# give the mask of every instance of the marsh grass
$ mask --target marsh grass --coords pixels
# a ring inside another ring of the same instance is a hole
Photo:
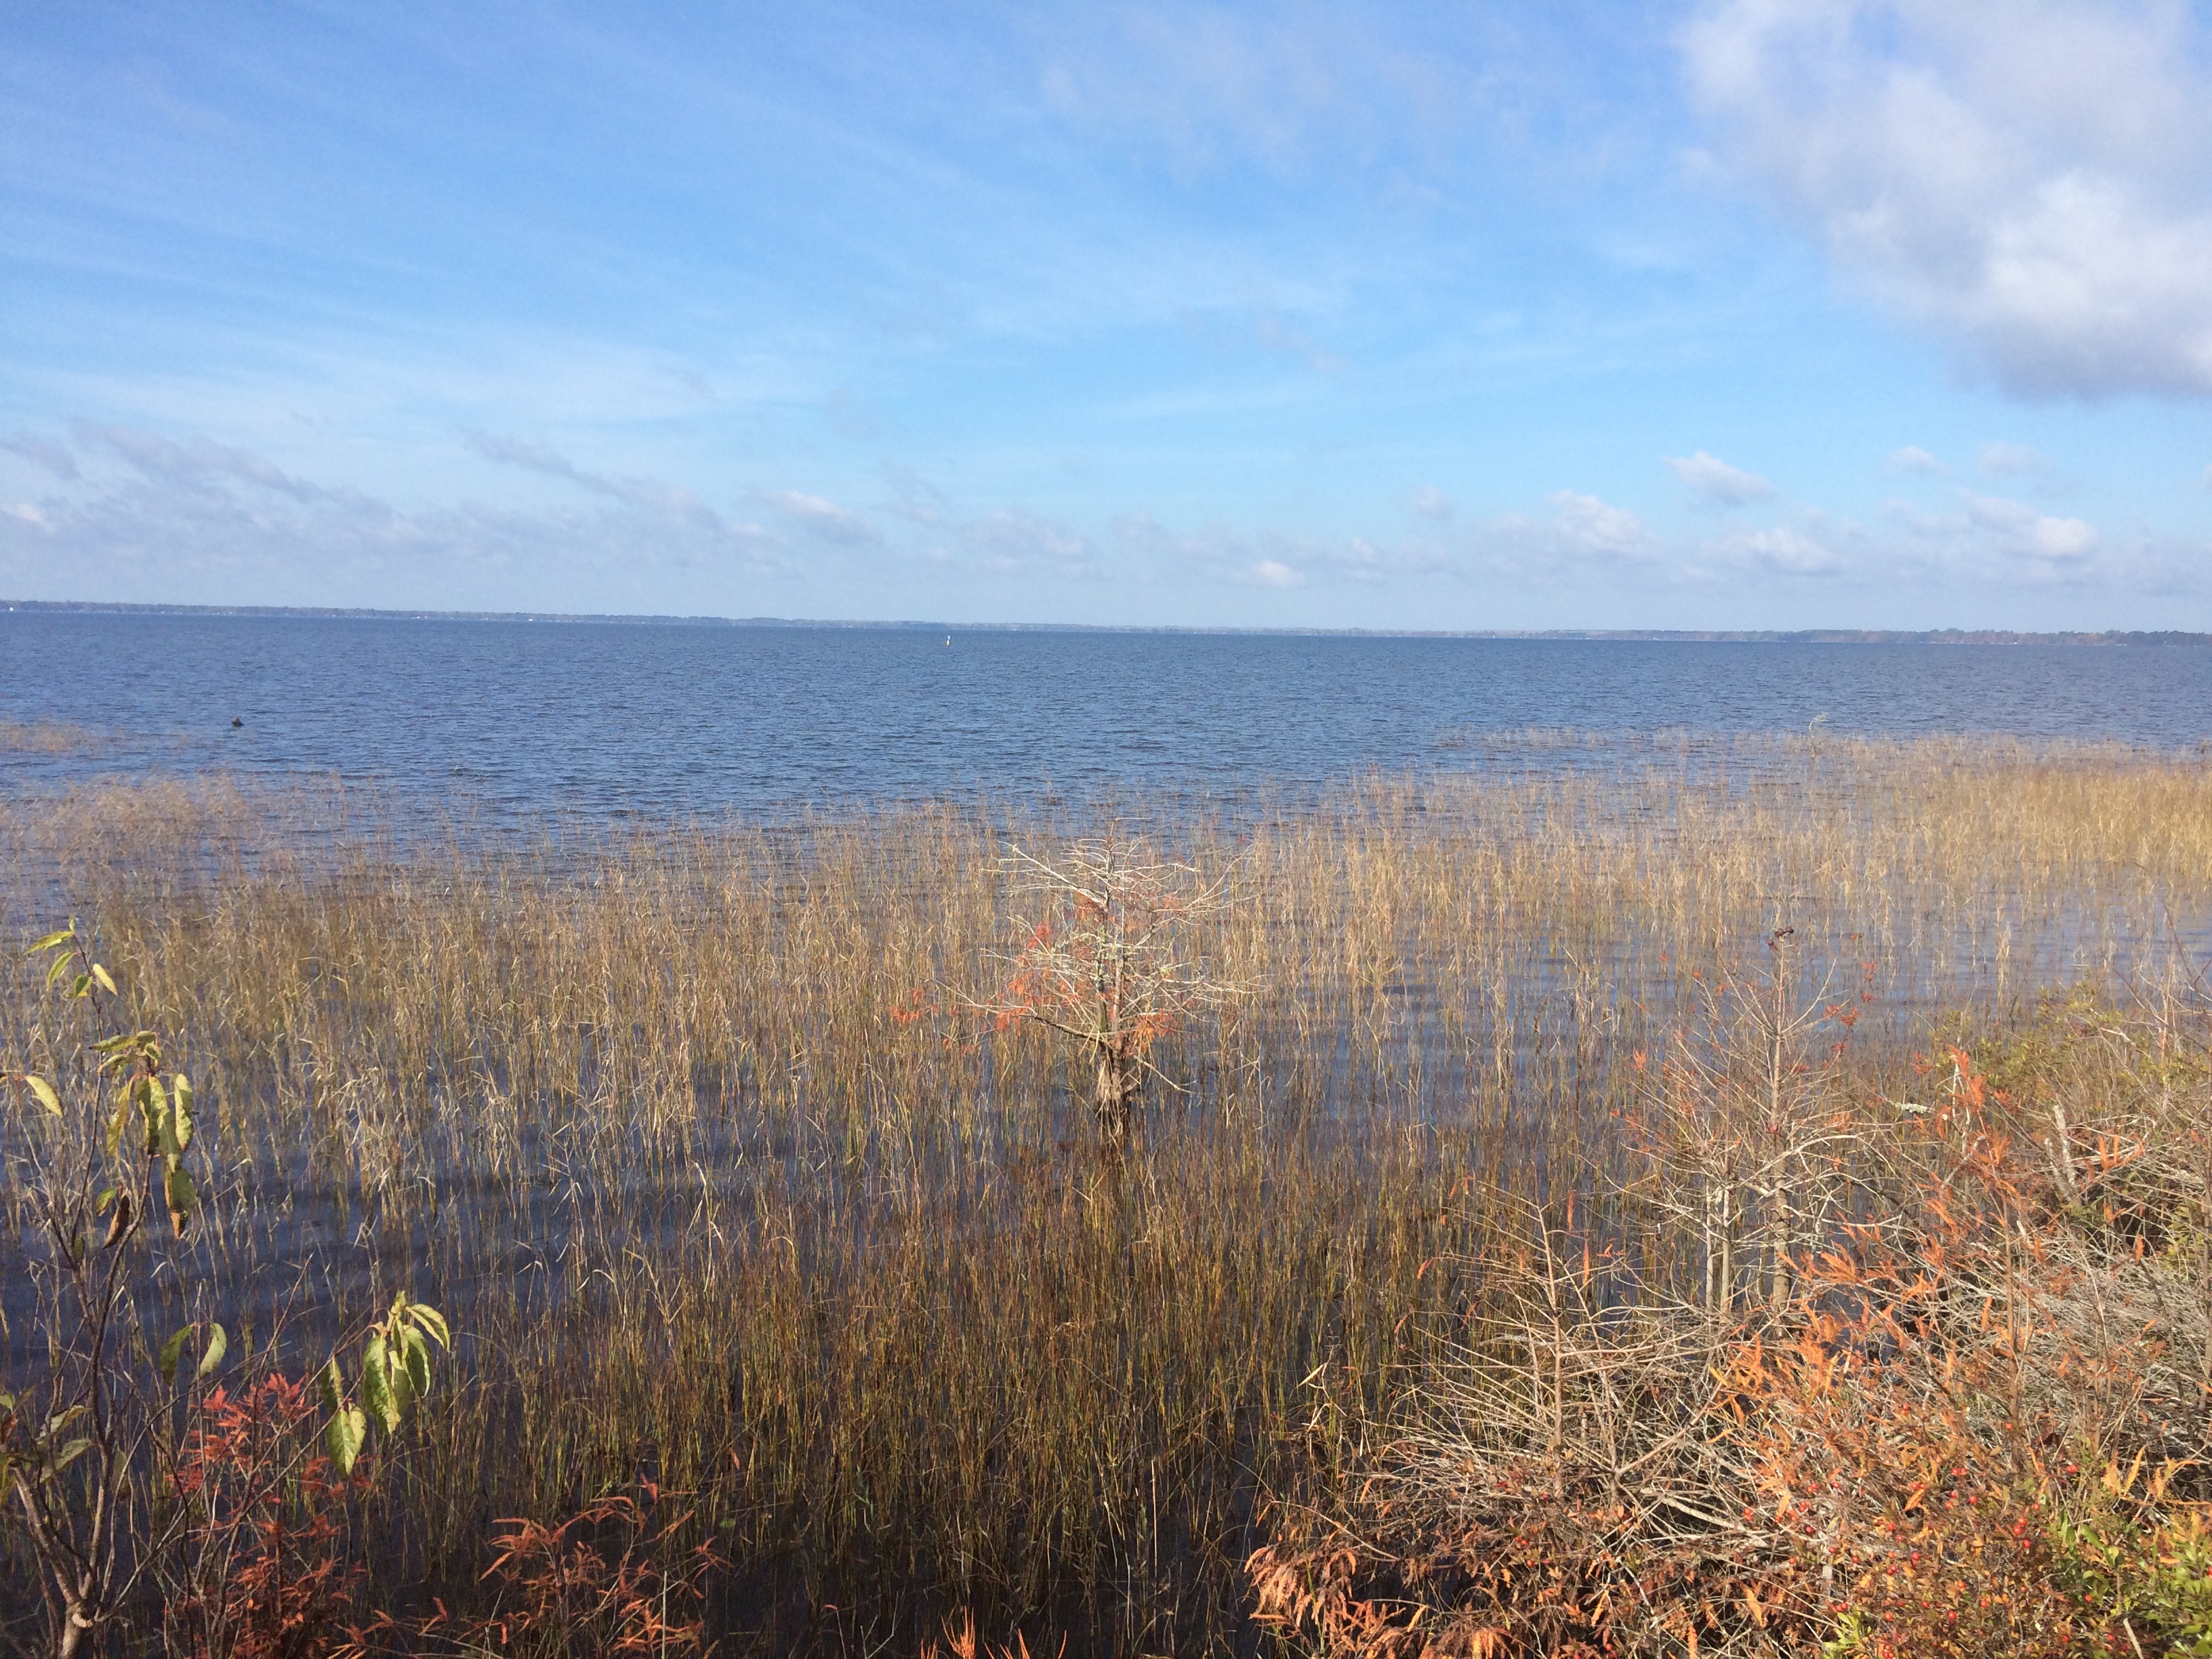
[[[471,1606],[497,1520],[552,1524],[645,1480],[697,1507],[676,1550],[711,1540],[727,1563],[706,1613],[723,1650],[877,1651],[971,1608],[987,1632],[1071,1632],[1075,1652],[1196,1652],[1250,1644],[1243,1575],[1264,1504],[1328,1505],[1407,1382],[1447,1362],[1478,1288],[1461,1268],[1528,1203],[1555,1204],[1608,1167],[1641,1061],[1784,927],[1802,994],[1850,999],[1855,1087],[1894,1081],[1938,1010],[1996,1024],[2051,984],[2154,977],[2212,919],[2212,785],[2199,765],[2122,749],[1775,738],[1547,767],[1547,739],[1526,738],[1510,768],[1348,784],[1314,807],[1068,812],[1055,820],[943,805],[782,825],[690,824],[492,837],[357,794],[143,784],[0,807],[13,921],[83,915],[143,1024],[167,1032],[203,1085],[206,1270],[251,1339],[287,1318],[304,1361],[318,1310],[362,1311],[400,1285],[446,1310],[461,1337],[461,1393],[385,1474],[366,1556],[374,1601]],[[1084,1078],[1048,1031],[987,1022],[1018,911],[1006,854],[1139,828],[1238,897],[1204,921],[1194,948],[1218,981],[1248,988],[1159,1041],[1141,1131],[1126,1155],[1094,1144]],[[36,985],[12,966],[0,1014],[8,1053],[39,1043]],[[25,1310],[3,1304],[9,1367],[33,1363]]]
[[[42,720],[28,721],[0,720],[0,753],[50,756],[102,751],[114,741],[108,734],[70,722]]]

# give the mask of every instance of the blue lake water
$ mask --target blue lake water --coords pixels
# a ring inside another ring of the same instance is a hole
[[[1540,728],[1727,735],[1782,730],[1894,735],[1991,732],[2037,738],[2106,738],[2195,750],[2212,737],[2212,650],[2191,647],[1662,642],[1020,631],[912,629],[130,615],[0,611],[0,721],[70,723],[101,734],[98,748],[63,753],[0,752],[0,788],[51,787],[101,774],[340,775],[521,823],[546,810],[590,816],[757,813],[950,795],[1030,801],[1118,792],[1308,793],[1351,774],[1485,764],[1486,736]]]

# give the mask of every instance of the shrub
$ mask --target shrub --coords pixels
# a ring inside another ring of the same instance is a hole
[[[1262,1620],[1314,1633],[1329,1654],[1377,1659],[1432,1653],[1826,1652],[1875,1658],[2212,1652],[2212,1541],[2203,1519],[2212,1425],[2212,1279],[2203,1263],[2207,1067],[2177,1065],[2170,1024],[2138,1048],[2149,1060],[2087,1076],[2060,1049],[2001,1091],[1966,1048],[1922,1070],[1940,1085],[1930,1102],[1869,1102],[1824,1117],[1820,1157],[1769,1160],[1749,1189],[1773,1216],[1822,1218],[1805,1249],[1744,1268],[1787,1293],[1741,1303],[1708,1267],[1683,1275],[1700,1294],[1670,1297],[1668,1238],[1631,1236],[1606,1250],[1565,1218],[1532,1212],[1523,1237],[1492,1253],[1473,1338],[1409,1395],[1402,1421],[1346,1512],[1290,1522],[1247,1564]],[[1722,1162],[1679,1138],[1646,1154]],[[1706,1211],[1659,1212],[1679,1232]]]
[[[343,1559],[346,1503],[367,1482],[367,1461],[344,1474],[315,1445],[319,1401],[307,1383],[268,1374],[233,1395],[219,1385],[200,1403],[182,1445],[174,1475],[174,1499],[189,1516],[169,1570],[164,1633],[169,1652],[189,1659],[302,1659],[330,1652],[338,1643],[362,1573]]]
[[[124,1001],[118,983],[73,922],[32,945],[60,1003],[35,1039],[46,1068],[0,1071],[19,1115],[13,1174],[23,1194],[23,1253],[38,1291],[39,1344],[49,1362],[0,1405],[0,1524],[16,1530],[38,1563],[52,1650],[61,1659],[103,1645],[108,1629],[147,1592],[183,1596],[161,1613],[210,1654],[227,1651],[240,1589],[222,1577],[234,1561],[253,1573],[255,1619],[305,1613],[275,1588],[315,1538],[289,1539],[277,1491],[304,1502],[305,1455],[290,1383],[272,1395],[261,1381],[227,1395],[216,1378],[229,1353],[224,1325],[204,1312],[163,1339],[143,1319],[136,1291],[150,1269],[148,1216],[166,1212],[169,1224],[158,1268],[193,1304],[205,1304],[203,1263],[189,1248],[202,1203],[193,1164],[199,1098],[184,1072],[168,1066],[161,1035],[149,1029],[112,1029]],[[431,1346],[448,1340],[443,1319],[401,1293],[381,1320],[355,1330],[340,1348],[359,1340],[358,1398],[334,1349],[319,1377],[326,1453],[340,1475],[352,1474],[372,1421],[392,1434],[429,1387]]]

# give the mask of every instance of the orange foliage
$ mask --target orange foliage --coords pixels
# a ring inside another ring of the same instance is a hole
[[[182,1550],[184,1583],[166,1606],[168,1651],[196,1659],[301,1659],[333,1650],[362,1576],[358,1567],[341,1564],[345,1499],[367,1479],[366,1459],[346,1478],[319,1452],[310,1453],[320,1412],[309,1384],[271,1374],[234,1396],[219,1386],[201,1402],[183,1443],[173,1484],[190,1517]]]
[[[1669,1513],[1625,1511],[1616,1469],[1518,1455],[1474,1441],[1438,1486],[1434,1446],[1386,1455],[1341,1517],[1283,1516],[1276,1540],[1247,1563],[1261,1620],[1314,1635],[1335,1659],[1426,1659],[1465,1654],[1595,1656],[1638,1652],[1847,1653],[1866,1659],[2055,1659],[2071,1655],[2197,1651],[2212,1611],[2205,1506],[2179,1502],[2172,1490],[2196,1441],[2167,1413],[2206,1414],[2203,1401],[2149,1406],[2166,1339],[2143,1322],[2105,1312],[2132,1256],[2080,1234],[2085,1199],[2132,1171],[2147,1155],[2142,1139],[2106,1128],[2042,1145],[1964,1049],[1949,1048],[1948,1082],[1933,1106],[1879,1122],[1883,1169],[1908,1176],[1886,1214],[1829,1222],[1820,1244],[1792,1263],[1788,1295],[1714,1325],[1707,1365],[1684,1367],[1671,1388],[1707,1449],[1703,1497],[1675,1488]],[[1616,1400],[1650,1386],[1625,1347],[1613,1352]],[[1571,1359],[1586,1366],[1608,1364],[1600,1322]],[[1556,1317],[1574,1278],[1553,1271],[1547,1297]],[[1540,1393],[1553,1357],[1520,1362]],[[2123,1204],[2105,1200],[2104,1227],[2125,1219]]]

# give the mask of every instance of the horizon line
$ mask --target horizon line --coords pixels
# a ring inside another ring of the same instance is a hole
[[[166,604],[84,600],[0,600],[8,612],[220,617],[412,622],[480,622],[581,625],[671,626],[1013,633],[1072,633],[1318,637],[1731,643],[2014,644],[2212,646],[2212,633],[2177,630],[2029,630],[1952,628],[1916,630],[1869,629],[1438,629],[1009,622],[959,623],[941,620],[830,618],[521,611],[475,611],[366,607]]]

